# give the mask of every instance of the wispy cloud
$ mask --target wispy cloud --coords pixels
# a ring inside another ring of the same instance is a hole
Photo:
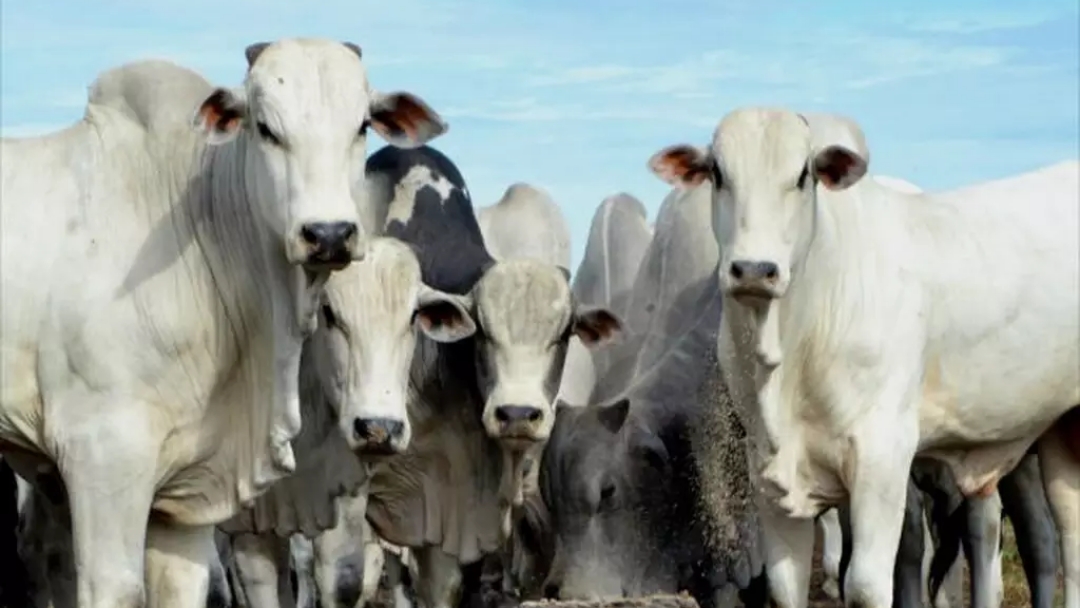
[[[915,0],[887,9],[855,0],[842,0],[811,12],[794,0],[696,0],[515,3],[504,0],[326,0],[316,6],[290,0],[186,0],[182,3],[99,0],[92,11],[74,0],[55,0],[48,3],[0,2],[0,118],[4,136],[34,135],[69,125],[82,115],[88,85],[100,71],[137,58],[167,58],[197,70],[216,83],[237,85],[244,73],[243,49],[250,43],[287,36],[316,36],[355,42],[363,48],[374,87],[417,92],[449,120],[452,130],[434,144],[456,160],[479,204],[491,204],[512,181],[535,181],[561,202],[573,230],[575,259],[580,255],[595,205],[612,192],[629,190],[655,211],[667,188],[645,170],[645,160],[660,147],[679,141],[703,142],[722,115],[737,105],[765,104],[844,112],[859,119],[874,150],[874,171],[903,177],[932,190],[1076,156],[1080,109],[1078,9],[1074,0],[1046,0],[1028,5],[996,0]]]

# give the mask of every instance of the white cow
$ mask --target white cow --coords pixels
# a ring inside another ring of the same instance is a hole
[[[608,306],[618,314],[625,316],[629,308],[635,279],[652,239],[652,229],[648,226],[646,209],[639,200],[626,193],[618,193],[604,199],[594,213],[584,254],[573,281],[573,292],[576,299],[583,304]],[[616,351],[611,349],[588,351],[572,338],[558,399],[565,404],[584,405],[588,403],[598,378],[622,350]]]
[[[825,575],[823,590],[831,599],[840,599],[839,578],[842,547],[842,539],[837,510],[831,507],[817,519],[817,529],[822,538],[822,564]],[[958,556],[953,562],[942,584],[942,590],[933,601],[934,608],[949,608],[951,602],[962,601],[963,565]],[[923,540],[924,552],[922,568],[923,605],[930,604],[928,581],[930,573],[930,566],[934,553],[934,545],[928,522],[924,520],[922,525],[924,534]],[[999,545],[992,553],[989,564],[979,564],[988,572],[998,574],[985,581],[991,587],[985,590],[983,597],[997,597],[1001,588],[1001,554]],[[872,175],[873,179],[881,186],[905,193],[916,194],[924,192],[921,188],[910,182],[900,178],[882,175]],[[986,527],[1000,526],[1001,514],[1001,504],[999,499],[977,512],[984,516]],[[1000,543],[1000,534],[994,535],[992,528],[987,535]]]
[[[262,589],[253,604],[263,608],[291,602],[291,592],[282,592],[282,577],[288,549],[267,534],[274,531],[281,537],[298,532],[310,537],[334,525],[335,480],[363,457],[372,465],[366,488],[366,518],[379,538],[413,549],[417,567],[417,597],[429,608],[447,607],[460,580],[459,567],[499,548],[508,531],[510,506],[521,501],[529,454],[542,448],[553,418],[552,405],[569,336],[577,334],[593,347],[618,336],[621,321],[606,309],[575,306],[565,273],[538,260],[494,260],[486,251],[462,177],[448,158],[427,146],[409,151],[385,147],[367,160],[371,218],[384,223],[387,240],[399,239],[419,256],[416,279],[446,288],[467,309],[470,326],[483,328],[468,340],[421,340],[412,348],[395,347],[394,337],[408,331],[409,311],[388,289],[354,290],[334,316],[342,336],[380,334],[386,339],[360,338],[361,344],[374,344],[356,378],[409,376],[408,392],[365,394],[366,399],[344,403],[304,398],[305,427],[296,443],[299,456],[326,447],[322,471],[282,480],[257,503],[255,511],[224,526],[231,532],[246,534],[236,560],[256,564],[244,587]],[[350,438],[352,451],[324,443],[325,434],[309,419]],[[458,311],[445,304],[431,322],[465,323]],[[335,277],[326,284],[327,294],[332,296]],[[260,514],[260,504],[272,501]]]
[[[324,530],[352,523],[348,515],[353,494],[365,500],[367,468],[352,452],[377,456],[407,448],[412,432],[404,419],[394,417],[406,407],[413,356],[419,336],[441,343],[452,343],[471,336],[475,329],[466,299],[437,291],[422,283],[420,263],[411,247],[394,238],[371,237],[361,259],[327,280],[317,330],[305,345],[300,371],[305,426],[294,442],[298,458],[297,473],[278,482],[255,501],[254,505],[220,526],[232,537],[234,558],[243,593],[238,593],[245,605],[259,608],[292,604],[292,592],[282,574],[289,571],[289,536],[298,532],[312,538]],[[380,442],[357,430],[377,423],[383,426]],[[346,513],[339,513],[334,498],[346,496]],[[326,602],[333,600],[333,589],[319,589]],[[328,578],[317,571],[316,585]]]
[[[545,190],[526,183],[518,182],[508,187],[499,201],[494,204],[476,210],[477,220],[485,245],[494,259],[535,259],[568,269],[570,265],[571,235],[565,218],[560,208]],[[565,368],[559,395],[590,382],[591,356],[588,349],[575,337],[571,337],[567,352]],[[585,304],[595,303],[578,298]]]
[[[359,252],[360,220],[351,185],[362,176],[368,126],[396,145],[416,146],[438,135],[447,127],[420,99],[406,93],[380,94],[371,89],[357,46],[322,40],[291,39],[247,47],[248,71],[242,88],[214,88],[196,73],[162,61],[134,63],[103,73],[90,88],[86,115],[79,123],[51,136],[3,141],[0,319],[3,349],[0,444],[17,471],[31,479],[38,468],[55,466],[70,496],[79,607],[195,606],[205,601],[213,528],[296,467],[289,441],[300,428],[298,370],[302,340],[312,327],[318,295],[329,271],[346,266]]]
[[[721,252],[719,275],[727,300],[719,338],[723,366],[734,398],[760,414],[757,436],[764,499],[761,506],[772,595],[781,607],[806,604],[814,530],[812,517],[826,507],[850,500],[854,551],[844,590],[848,606],[877,607],[892,605],[892,570],[903,521],[906,481],[914,455],[919,454],[947,462],[965,495],[986,495],[1038,440],[1047,490],[1061,534],[1068,608],[1080,608],[1080,449],[1070,454],[1066,441],[1080,437],[1080,423],[1068,418],[1080,396],[1080,162],[1065,162],[1006,179],[935,194],[904,194],[864,179],[869,156],[843,139],[823,140],[808,118],[786,110],[753,108],[733,111],[720,122],[708,147],[672,146],[651,157],[649,167],[666,182],[689,188],[710,179],[714,187],[714,228]],[[862,140],[861,129],[848,121],[854,140]]]
[[[476,209],[476,217],[486,246],[495,260],[514,258],[523,259],[530,258],[569,269],[571,245],[569,228],[560,208],[546,191],[530,184],[518,182],[508,187],[499,201],[492,205]]]

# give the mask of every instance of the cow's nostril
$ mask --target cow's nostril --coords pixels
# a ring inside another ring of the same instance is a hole
[[[342,230],[342,239],[347,240],[353,237],[357,234],[358,229],[356,224],[350,222],[345,225]]]
[[[774,264],[769,263],[765,263],[765,270],[764,274],[767,279],[774,280],[778,277],[778,267]]]
[[[358,439],[366,439],[370,433],[369,426],[367,420],[360,418],[354,419],[354,436]]]
[[[744,273],[743,263],[739,262],[733,262],[730,267],[729,271],[731,276],[735,279],[740,279],[743,277]]]
[[[528,420],[531,422],[536,422],[540,420],[542,416],[541,411],[537,409],[532,411],[528,415]]]
[[[301,227],[300,234],[301,238],[307,243],[313,245],[318,243],[319,237],[313,229],[306,225]]]

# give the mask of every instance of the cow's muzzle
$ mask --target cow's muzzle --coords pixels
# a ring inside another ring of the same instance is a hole
[[[353,440],[355,452],[371,455],[391,455],[403,452],[407,446],[405,440],[405,423],[399,420],[384,418],[356,418],[353,423]]]
[[[543,439],[540,435],[544,422],[544,410],[538,407],[523,405],[502,405],[496,407],[494,411],[494,419],[497,431],[497,439],[504,441],[531,443]]]
[[[767,261],[736,260],[729,265],[725,282],[728,295],[741,302],[766,301],[781,297],[783,293],[781,274],[780,268],[776,263]]]
[[[359,228],[355,222],[344,221],[334,222],[312,222],[301,225],[299,233],[300,241],[306,255],[304,264],[310,267],[335,270],[347,266],[353,259],[354,253],[358,246]]]

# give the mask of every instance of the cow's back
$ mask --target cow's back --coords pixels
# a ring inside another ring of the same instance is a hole
[[[569,269],[570,261],[570,233],[564,214],[547,192],[525,183],[516,183],[508,187],[500,200],[494,204],[479,210],[477,216],[486,247],[495,259],[516,258],[532,258]]]
[[[464,294],[470,290],[493,260],[485,246],[464,179],[454,164],[442,153],[429,146],[406,149],[386,146],[368,158],[366,168],[370,201],[385,220],[385,234],[413,245],[420,261],[422,280],[432,287],[451,293]]]
[[[711,228],[711,191],[707,183],[703,186],[686,192],[673,191],[665,200],[659,213],[654,236],[647,249],[635,279],[626,314],[633,331],[649,335],[642,347],[643,364],[657,356],[655,352],[664,348],[665,333],[654,326],[666,319],[665,312],[686,288],[714,271],[719,258],[719,251]]]
[[[604,199],[593,216],[588,239],[582,261],[574,278],[573,287],[575,295],[582,304],[610,306],[617,314],[625,314],[630,291],[652,237],[652,232],[648,226],[645,207],[639,200],[628,194],[620,193]]]

